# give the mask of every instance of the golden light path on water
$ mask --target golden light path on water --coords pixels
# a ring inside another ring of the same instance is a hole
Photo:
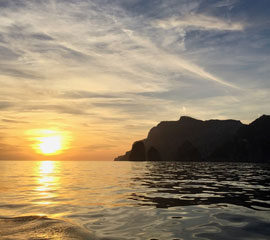
[[[40,161],[39,163],[38,161],[35,170],[35,171],[37,178],[36,182],[37,184],[36,190],[38,197],[38,199],[37,204],[41,204],[46,205],[52,204],[54,200],[57,196],[57,190],[60,186],[60,165],[59,167],[60,162],[52,161]]]

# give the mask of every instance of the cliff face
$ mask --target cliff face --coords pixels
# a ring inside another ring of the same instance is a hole
[[[228,161],[251,162],[270,162],[270,116],[263,115],[250,124],[245,126],[241,127],[235,136],[224,144],[215,150],[211,157],[211,158],[220,160],[221,161]]]
[[[240,121],[232,120],[211,120],[203,121],[184,116],[177,121],[173,121],[161,122],[155,127],[151,129],[146,139],[134,143],[130,152],[127,152],[126,155],[118,157],[114,160],[139,161],[226,161],[255,161],[256,156],[261,161],[265,162],[269,160],[269,147],[270,132],[269,128],[270,124],[270,116],[263,116],[253,122],[249,125],[243,125]]]
[[[151,129],[145,141],[145,144],[147,149],[152,146],[159,150],[162,160],[166,159],[170,161],[179,160],[180,162],[181,158],[180,155],[184,153],[188,143],[193,146],[189,146],[195,151],[198,150],[201,156],[197,158],[198,160],[203,159],[210,155],[213,150],[217,147],[221,145],[235,134],[238,129],[243,125],[240,121],[228,120],[223,121],[219,120],[214,120],[204,121],[198,120],[188,117],[181,117],[179,121],[162,122],[155,127]]]

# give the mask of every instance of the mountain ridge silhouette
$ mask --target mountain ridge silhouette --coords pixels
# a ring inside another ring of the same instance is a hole
[[[221,161],[244,162],[270,162],[270,115],[263,115],[249,124],[244,124],[240,121],[231,119],[225,120],[212,119],[203,121],[187,116],[182,116],[178,121],[163,121],[149,131],[146,139],[135,141],[132,146],[131,150],[127,152],[123,155],[115,158],[115,161],[181,161],[185,162],[190,161]]]

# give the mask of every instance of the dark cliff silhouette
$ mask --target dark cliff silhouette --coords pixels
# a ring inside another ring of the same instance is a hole
[[[235,120],[210,120],[204,121],[185,116],[181,117],[178,121],[168,121],[162,122],[150,130],[146,139],[134,142],[131,151],[126,152],[126,154],[115,159],[117,161],[193,161],[215,161],[250,162],[270,162],[270,116],[264,115],[248,125],[243,124],[239,121]]]
[[[241,127],[235,136],[220,147],[216,149],[214,153],[212,154],[211,158],[220,160],[221,161],[229,161],[252,162],[270,162],[270,116],[263,115],[250,124],[245,126]]]

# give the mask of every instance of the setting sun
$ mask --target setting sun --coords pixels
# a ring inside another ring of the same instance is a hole
[[[41,153],[46,154],[54,154],[58,152],[62,149],[62,137],[60,136],[50,136],[48,137],[41,137],[40,140],[39,138],[40,142],[39,146]]]
[[[34,144],[32,144],[32,148],[38,153],[44,155],[56,155],[61,153],[65,150],[69,148],[70,136],[71,135],[66,132],[61,131],[57,130],[39,129],[33,129],[35,130],[30,130],[29,133],[31,136],[30,140],[34,141]]]

